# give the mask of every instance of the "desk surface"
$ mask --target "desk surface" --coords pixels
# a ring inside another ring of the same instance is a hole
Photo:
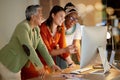
[[[91,74],[90,72],[97,70],[101,70],[99,69],[95,69],[84,72],[79,75],[75,75],[80,78],[79,79],[80,80],[120,80],[120,71],[113,68],[112,68],[109,70],[111,71],[105,74]],[[58,75],[63,75],[62,74],[57,72],[50,75],[47,75],[45,80],[68,80],[64,77],[60,77],[60,76],[58,78]],[[70,72],[74,70],[79,69],[79,66],[74,67],[76,68],[69,68],[65,69],[63,73],[65,74],[69,74]],[[75,80],[75,79],[67,79],[70,80]],[[76,80],[79,80],[77,78]],[[57,75],[57,76],[56,77],[56,75]]]

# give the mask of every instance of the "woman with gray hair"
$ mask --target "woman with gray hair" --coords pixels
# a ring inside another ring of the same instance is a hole
[[[38,5],[31,5],[26,8],[26,20],[23,21],[18,24],[11,38],[11,39],[7,45],[0,50],[0,75],[2,79],[0,79],[1,80],[21,80],[20,73],[21,70],[24,66],[29,67],[29,62],[31,62],[38,71],[40,75],[41,76],[45,74],[45,71],[43,66],[41,62],[36,53],[35,49],[39,49],[38,50],[45,60],[49,66],[50,67],[53,69],[61,70],[60,69],[58,66],[56,66],[53,60],[49,54],[47,49],[43,42],[41,37],[39,33],[39,30],[38,25],[41,25],[42,13],[42,8]]]

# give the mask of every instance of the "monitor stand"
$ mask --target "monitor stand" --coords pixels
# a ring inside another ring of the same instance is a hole
[[[103,66],[104,72],[103,73],[109,72],[110,68],[110,66],[106,56],[106,49],[102,47],[98,47],[98,49],[100,56]]]

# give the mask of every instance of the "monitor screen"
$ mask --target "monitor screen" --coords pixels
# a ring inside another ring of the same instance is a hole
[[[108,71],[109,66],[105,52],[106,50],[106,46],[107,40],[106,42],[107,31],[107,27],[100,26],[92,27],[83,26],[82,29],[82,37],[81,56],[80,64],[80,68],[84,68],[88,66],[93,65],[97,63],[102,63],[104,67],[105,66],[107,67],[105,67]]]

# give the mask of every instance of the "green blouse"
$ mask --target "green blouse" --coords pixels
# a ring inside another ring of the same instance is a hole
[[[52,58],[49,54],[47,49],[39,33],[40,30],[39,29],[37,26],[32,30],[32,29],[29,24],[28,21],[25,20],[23,21],[17,25],[17,26],[11,38],[11,39],[7,45],[0,50],[0,62],[4,65],[10,70],[13,72],[17,72],[21,70],[22,67],[26,64],[29,59],[35,66],[40,67],[42,68],[43,66],[35,50],[36,49],[38,49],[43,58],[44,58],[49,66],[51,66],[55,63],[54,62]]]

